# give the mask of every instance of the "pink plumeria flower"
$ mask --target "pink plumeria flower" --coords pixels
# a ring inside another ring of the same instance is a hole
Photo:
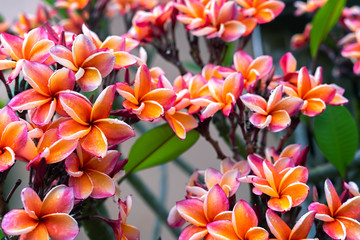
[[[323,229],[327,235],[334,239],[341,239],[356,240],[360,238],[360,224],[358,220],[360,219],[360,210],[359,206],[360,202],[360,196],[356,196],[347,200],[345,203],[341,203],[340,199],[333,185],[329,179],[327,179],[324,186],[326,199],[328,204],[327,206],[324,204],[317,202],[311,203],[308,208],[309,211],[314,210],[316,214],[315,218],[323,221]]]
[[[306,160],[306,156],[308,151],[308,146],[306,146],[302,151],[301,148],[301,144],[291,144],[287,146],[280,152],[281,153],[276,152],[275,147],[267,148],[265,150],[266,159],[270,162],[275,162],[280,159],[283,158],[292,158],[296,167],[298,165],[303,165],[303,167]]]
[[[5,233],[9,235],[20,235],[20,239],[55,239],[70,240],[75,239],[79,231],[78,225],[75,219],[69,215],[74,205],[74,198],[72,188],[67,187],[64,185],[60,185],[51,189],[42,201],[37,194],[32,188],[28,187],[22,190],[21,195],[21,199],[25,210],[19,209],[15,209],[5,214],[2,220],[1,226]]]
[[[191,224],[183,229],[179,237],[179,240],[196,239],[209,238],[207,227],[208,224],[215,221],[223,219],[231,219],[231,212],[227,210],[229,210],[229,202],[227,197],[225,193],[219,185],[214,185],[209,191],[206,195],[203,201],[197,198],[183,200],[176,203],[177,210],[181,216],[183,218]]]
[[[34,62],[24,61],[23,68],[24,77],[32,88],[24,91],[15,96],[8,104],[11,108],[18,111],[29,110],[30,119],[35,125],[44,126],[49,124],[56,110],[60,115],[67,115],[64,111],[59,103],[58,97],[60,92],[66,90],[73,90],[75,83],[75,78],[74,74],[71,70],[64,68],[54,71],[46,65]]]
[[[242,75],[238,73],[232,73],[224,80],[215,78],[211,78],[208,83],[208,87],[210,94],[210,98],[196,98],[189,101],[193,104],[201,107],[205,107],[200,117],[201,122],[208,117],[212,117],[217,111],[222,110],[222,112],[227,118],[231,112],[242,92],[244,83],[243,82]]]
[[[343,57],[351,59],[354,63],[353,72],[356,74],[360,74],[360,30],[357,30],[355,33],[355,37],[356,41],[357,42],[346,45],[342,51],[341,50],[341,54]]]
[[[212,222],[207,225],[207,229],[210,235],[215,239],[220,239],[243,240],[268,240],[269,236],[268,232],[264,229],[258,226],[258,220],[257,216],[255,212],[247,202],[243,200],[239,200],[234,207],[232,213],[231,220],[220,220]]]
[[[299,110],[303,103],[301,99],[293,97],[288,97],[282,98],[282,85],[280,85],[272,91],[270,96],[268,102],[260,96],[255,94],[246,94],[240,97],[242,101],[250,110],[254,112],[249,119],[252,124],[258,128],[262,129],[266,127],[273,132],[277,132],[282,130],[289,126],[291,122],[290,116],[293,116]]]
[[[113,150],[109,150],[102,160],[97,157],[94,157],[90,154],[82,150],[80,146],[77,149],[77,154],[73,153],[68,157],[66,158],[65,163],[67,173],[70,175],[69,182],[69,186],[74,188],[74,194],[75,198],[80,199],[85,199],[89,197],[98,199],[102,198],[106,198],[114,195],[115,191],[115,187],[114,183],[112,179],[109,175],[113,170],[121,154],[117,151]]]
[[[295,50],[298,50],[304,47],[309,43],[310,39],[310,33],[311,31],[312,25],[313,24],[309,23],[305,26],[303,33],[301,33],[293,35],[290,41],[291,48]]]
[[[314,12],[319,8],[323,6],[327,1],[328,0],[307,0],[307,2],[297,1],[294,4],[294,5],[297,9],[295,12],[295,16],[299,16],[305,13],[310,13]]]
[[[54,60],[66,67],[74,71],[76,80],[80,87],[82,91],[89,92],[95,90],[101,83],[103,78],[107,76],[113,69],[115,63],[116,57],[112,54],[108,52],[101,51],[99,52],[94,44],[90,38],[82,34],[76,37],[73,43],[72,50],[71,50],[64,46],[60,45],[55,46],[50,49],[50,53]]]
[[[13,69],[10,74],[8,78],[9,82],[10,82],[17,77],[22,69],[23,61],[25,60],[37,62],[42,63],[51,64],[54,62],[50,56],[49,49],[54,46],[54,42],[48,39],[48,36],[45,30],[41,27],[29,31],[26,35],[24,39],[20,37],[8,34],[9,33],[1,33],[1,41],[2,45],[9,56],[10,56],[11,60],[0,60],[0,70],[9,69]]]
[[[270,209],[266,210],[266,220],[271,232],[275,236],[277,240],[302,240],[309,239],[307,237],[313,224],[316,212],[314,211],[310,211],[303,215],[296,223],[292,229],[291,229],[279,215]],[[270,240],[275,240],[274,238]]]

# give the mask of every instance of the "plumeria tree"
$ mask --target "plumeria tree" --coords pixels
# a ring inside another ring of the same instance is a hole
[[[134,240],[151,238],[140,234],[141,226],[127,219],[133,204],[131,195],[124,196],[121,190],[127,180],[176,240],[240,240],[360,239],[360,195],[358,185],[360,170],[358,131],[360,108],[359,74],[360,70],[360,7],[347,0],[310,0],[306,1],[248,0],[45,0],[34,16],[23,12],[15,22],[0,22],[0,79],[7,93],[0,111],[0,218],[2,239],[75,239],[82,227],[90,239]],[[141,170],[173,162],[190,177],[184,189],[178,189],[185,197],[172,203],[170,211],[139,177]],[[217,169],[206,165],[198,170],[179,157],[196,143],[201,136],[213,150],[213,158],[219,160]],[[22,181],[10,182],[9,177],[15,164],[26,169],[29,181],[24,189],[16,191]],[[171,80],[167,69],[153,64],[153,54],[158,54],[175,67],[177,76]],[[122,35],[112,35],[108,23],[120,15],[124,26]],[[104,204],[107,198],[114,202],[117,218],[110,217]],[[121,146],[131,138],[136,138],[127,155],[123,154]],[[184,40],[189,47],[188,60],[182,58],[184,53],[177,43]],[[13,209],[10,203],[19,199],[22,204],[22,209]],[[241,185],[248,186],[248,194],[239,194]],[[156,232],[154,239],[161,239],[161,232]],[[11,191],[4,191],[5,184]]]

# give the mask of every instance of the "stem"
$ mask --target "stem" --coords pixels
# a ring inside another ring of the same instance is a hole
[[[200,50],[198,40],[199,40],[197,36],[191,35],[189,31],[186,30],[186,34],[187,38],[190,48],[190,54],[195,63],[201,67],[202,69],[204,65],[204,64],[200,54]]]
[[[12,196],[16,190],[20,185],[22,183],[21,179],[18,179],[12,188],[5,201],[6,203],[10,203],[9,202]]]
[[[184,161],[184,160],[180,158],[176,158],[174,161],[175,164],[184,172],[190,176],[195,170],[194,168]]]
[[[146,204],[150,207],[153,212],[164,224],[172,234],[176,237],[178,237],[180,233],[181,232],[177,229],[172,228],[167,224],[167,220],[168,212],[164,207],[163,201],[159,201],[149,189],[149,187],[136,175],[138,174],[131,174],[127,179],[132,186],[135,191],[141,196]]]

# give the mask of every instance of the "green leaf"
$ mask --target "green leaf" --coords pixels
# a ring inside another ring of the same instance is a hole
[[[359,137],[356,123],[350,113],[345,107],[339,106],[327,106],[326,110],[321,114],[315,117],[315,138],[320,149],[328,160],[337,168],[343,178],[345,175],[346,167],[352,162],[358,146],[358,141]]]
[[[129,154],[128,158],[128,162],[125,166],[125,171],[129,172],[133,172],[159,165],[166,163],[176,158],[188,149],[195,144],[199,137],[199,133],[195,130],[187,132],[185,141],[178,138],[168,124],[164,124],[149,131],[142,135],[135,143],[132,147]]]
[[[201,73],[202,69],[200,66],[195,63],[191,61],[186,61],[183,63],[186,69],[188,69],[194,73]]]
[[[310,37],[310,46],[311,56],[314,57],[317,53],[319,47],[321,43],[327,36],[330,31],[335,25],[339,18],[341,14],[342,10],[346,3],[346,0],[328,0],[324,6],[317,12],[312,22],[312,27]]]
[[[236,50],[237,44],[238,41],[234,41],[232,42],[226,43],[226,50],[225,55],[222,66],[224,66],[228,67],[232,64],[233,60],[233,57]]]

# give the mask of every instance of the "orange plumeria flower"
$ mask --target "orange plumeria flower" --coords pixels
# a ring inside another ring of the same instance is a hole
[[[136,227],[131,225],[127,223],[127,218],[131,210],[132,206],[132,199],[131,195],[128,195],[125,201],[119,200],[119,225],[121,234],[121,238],[120,239],[120,234],[116,235],[116,240],[140,240],[140,231]]]
[[[90,38],[80,33],[75,39],[71,50],[66,47],[61,45],[57,45],[51,48],[50,51],[51,56],[59,63],[75,72],[76,81],[84,92],[94,91],[101,83],[103,78],[107,76],[113,69],[115,63],[116,57],[112,54],[110,52],[98,51],[96,47]]]
[[[224,80],[215,78],[211,78],[208,82],[208,87],[210,94],[210,98],[202,98],[202,97],[190,100],[191,104],[197,105],[201,107],[205,107],[200,117],[201,121],[209,117],[212,117],[217,111],[222,110],[223,114],[227,117],[229,116],[231,112],[242,92],[244,84],[243,79],[241,74],[237,73],[232,73]]]
[[[17,116],[9,107],[5,106],[4,108],[0,109],[0,148],[1,152],[0,157],[0,172],[3,172],[11,167],[15,162],[15,158],[17,157],[17,153],[26,145],[28,137],[27,132],[27,128],[26,124],[17,117]]]
[[[55,5],[55,7],[65,8],[76,9],[82,9],[86,7],[89,2],[89,0],[56,0]]]
[[[159,88],[151,90],[151,76],[149,71],[146,65],[141,65],[138,70],[136,74],[134,85],[134,90],[128,84],[124,83],[117,83],[116,88],[117,92],[126,99],[122,103],[125,109],[127,109],[138,116],[142,120],[146,121],[150,121],[158,118],[162,116],[167,110],[171,108],[173,104],[176,99],[176,93],[171,89],[163,88]]]
[[[184,0],[182,4],[182,2],[178,2],[174,3],[174,6],[183,14],[178,14],[177,16],[177,20],[187,25],[186,28],[188,30],[192,30],[203,27],[207,22],[208,21],[205,10],[205,4],[198,0]]]
[[[285,6],[285,5],[282,1],[272,0],[234,0],[243,8],[242,12],[243,10],[244,15],[252,17],[256,19],[259,24],[267,23],[271,21],[281,13]]]
[[[314,211],[310,211],[302,216],[296,223],[291,230],[289,227],[279,215],[270,209],[266,210],[266,220],[271,232],[276,238],[270,240],[304,240],[306,239],[311,240],[307,238],[314,220],[316,212]]]
[[[256,176],[252,178],[252,183],[254,186],[253,193],[260,195],[264,193],[272,198],[267,203],[270,209],[281,212],[289,211],[293,207],[299,206],[306,198],[309,192],[309,188],[306,184],[308,177],[308,168],[301,166],[294,167],[294,163],[292,159],[288,158],[284,158],[280,159],[273,164],[255,155],[249,155],[248,158],[249,165]]]
[[[273,132],[277,132],[282,130],[289,126],[291,122],[290,116],[292,116],[299,110],[303,103],[301,99],[293,97],[282,98],[282,85],[280,85],[272,91],[270,96],[268,102],[260,96],[255,94],[246,94],[240,97],[245,106],[249,108],[250,110],[256,112],[251,115],[249,120],[252,124],[258,128],[262,129],[266,127]]]
[[[144,9],[151,9],[157,5],[159,1],[155,0],[110,0],[110,1],[107,6],[106,11],[107,15],[111,17],[119,13],[123,15],[130,11]]]
[[[220,239],[243,240],[268,240],[269,236],[268,232],[264,229],[258,226],[258,220],[257,216],[255,212],[245,200],[239,200],[234,207],[231,220],[223,220],[215,221],[211,223],[207,224],[207,229],[210,235],[215,239]]]
[[[63,68],[54,72],[51,68],[46,65],[40,63],[24,61],[23,68],[24,77],[32,88],[33,89],[26,90],[20,93],[10,100],[8,104],[13,110],[21,111],[26,110],[30,110],[29,113],[31,121],[35,124],[41,126],[47,125],[51,120],[56,110],[60,115],[66,115],[59,102],[58,101],[59,92],[66,90],[73,90],[75,83],[75,77],[73,72],[67,68]]]
[[[227,219],[231,219],[231,212],[227,210],[229,210],[229,202],[227,197],[225,193],[219,185],[214,185],[209,191],[206,195],[203,201],[197,198],[192,198],[183,200],[176,203],[176,207],[178,212],[186,221],[191,224],[183,229],[179,237],[179,240],[196,239],[201,239],[204,237],[206,240],[209,236],[207,226],[210,223],[219,220]]]
[[[235,69],[227,69],[231,72],[235,71],[241,73],[244,79],[245,88],[249,91],[251,86],[252,88],[258,80],[265,78],[270,72],[273,66],[273,61],[271,56],[261,56],[254,59],[248,54],[242,50],[238,50],[234,55],[233,60],[234,65],[233,68]]]
[[[360,233],[360,225],[359,221],[360,217],[360,210],[359,206],[360,202],[360,196],[356,196],[347,200],[345,203],[341,203],[340,199],[333,185],[329,179],[326,179],[324,189],[327,202],[328,206],[318,202],[311,203],[308,208],[309,211],[314,210],[316,214],[315,218],[323,221],[323,229],[327,235],[334,239],[343,239],[354,240],[359,239]]]
[[[293,5],[297,8],[295,12],[295,16],[299,16],[305,13],[310,13],[314,12],[319,8],[323,6],[327,1],[328,0],[307,0],[307,2],[297,1]]]
[[[214,1],[210,1],[206,6],[207,18],[209,22],[206,26],[193,30],[192,33],[197,36],[205,36],[208,38],[214,38],[218,37],[226,42],[230,42],[235,40],[242,36],[245,33],[246,29],[245,25],[242,22],[238,21],[239,11],[239,7],[235,2],[231,1],[219,0]]]
[[[115,187],[114,183],[112,179],[109,175],[113,170],[121,154],[117,151],[113,150],[109,150],[102,160],[97,157],[94,157],[90,154],[82,150],[80,146],[77,149],[77,154],[73,153],[68,157],[66,158],[65,163],[67,173],[70,175],[69,182],[69,186],[74,188],[74,194],[75,198],[80,199],[85,199],[89,197],[98,199],[113,196],[115,192]]]
[[[79,228],[75,219],[69,215],[74,205],[74,197],[72,189],[63,185],[59,185],[50,190],[42,201],[37,194],[32,188],[28,187],[22,190],[21,195],[21,200],[25,209],[15,209],[5,214],[2,220],[1,227],[7,235],[20,235],[20,239],[66,239],[71,240],[75,238],[79,232]]]
[[[117,69],[125,68],[135,64],[137,61],[135,57],[128,53],[130,51],[138,46],[139,42],[136,40],[129,38],[117,36],[109,36],[102,42],[99,38],[96,33],[87,28],[85,24],[82,25],[82,30],[85,36],[89,37],[92,41],[98,50],[104,50],[108,51],[113,54],[116,58],[114,68]]]
[[[34,29],[27,33],[24,39],[20,37],[8,34],[9,33],[1,33],[1,43],[5,50],[12,60],[0,60],[0,70],[9,69],[13,69],[9,76],[9,82],[16,78],[22,69],[22,65],[24,60],[32,61],[42,63],[51,64],[54,62],[50,56],[49,49],[54,46],[54,42],[48,39],[47,34],[43,28],[39,27],[39,28]]]
[[[293,35],[290,41],[291,48],[295,50],[298,50],[304,47],[309,43],[310,39],[310,34],[312,26],[311,22],[310,24],[309,22],[305,27],[303,33]]]
[[[76,92],[68,91],[60,92],[59,99],[66,113],[71,117],[59,124],[59,134],[61,138],[68,140],[74,140],[78,139],[82,148],[86,151],[94,155],[102,158],[106,156],[108,145],[118,144],[136,135],[135,134],[132,128],[124,122],[117,119],[110,119],[109,116],[114,98],[115,90],[115,86],[113,85],[103,90],[93,105],[90,102],[86,97]]]
[[[308,150],[308,146],[306,146],[302,151],[301,148],[301,144],[291,144],[287,146],[279,153],[277,152],[274,147],[268,148],[265,149],[265,151],[266,159],[270,162],[275,162],[280,159],[283,158],[292,158],[294,162],[295,166],[300,165],[304,165],[306,158],[306,157]]]
[[[360,74],[360,30],[357,30],[355,33],[355,43],[347,44],[341,52],[341,54],[343,57],[351,59],[354,62],[353,71],[356,74]]]
[[[303,100],[304,102],[301,108],[302,113],[307,116],[314,116],[319,114],[325,110],[327,104],[338,105],[342,104],[347,103],[347,99],[341,96],[337,90],[337,86],[333,85],[322,84],[322,70],[320,67],[317,69],[314,77],[310,76],[310,75],[306,67],[302,67],[298,73],[297,82],[296,86],[292,84],[284,82],[284,91],[289,95]],[[336,100],[338,101],[334,101],[335,95],[337,95]]]

